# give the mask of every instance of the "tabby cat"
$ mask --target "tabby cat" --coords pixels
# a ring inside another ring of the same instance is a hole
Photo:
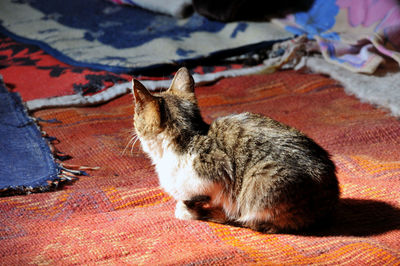
[[[209,125],[203,121],[194,92],[194,80],[186,68],[182,68],[176,73],[169,90],[152,95],[138,80],[132,80],[135,105],[134,122],[135,130],[143,149],[149,156],[155,166],[161,187],[177,201],[175,216],[180,219],[197,219],[237,225],[268,233],[276,233],[304,229],[328,217],[334,210],[339,198],[338,182],[335,173],[335,167],[327,152],[309,138],[295,129],[263,116],[249,113],[234,114],[219,118]]]

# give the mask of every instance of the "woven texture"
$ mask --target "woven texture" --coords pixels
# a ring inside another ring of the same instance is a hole
[[[28,114],[18,93],[8,92],[0,78],[0,145],[1,149],[0,156],[0,193],[8,189],[17,190],[23,190],[26,188],[44,189],[50,185],[53,181],[58,179],[59,168],[55,161],[46,139],[43,138],[41,133],[35,122]]]
[[[76,94],[91,95],[113,85],[117,82],[125,81],[130,77],[127,75],[118,75],[105,71],[98,71],[80,67],[70,66],[58,60],[45,52],[35,45],[24,44],[16,41],[0,33],[0,73],[8,87],[13,89],[21,94],[22,100],[27,101],[42,98]]]
[[[96,105],[120,96],[130,90],[130,84],[131,74],[117,74],[109,72],[68,65],[60,61],[42,50],[37,46],[18,42],[0,33],[0,73],[3,77],[7,87],[20,94],[28,110],[36,110],[41,108],[91,105]],[[211,82],[225,76],[237,76],[260,71],[261,66],[250,67],[240,64],[227,64],[214,62],[212,66],[206,65],[195,65],[190,69],[199,82]],[[174,67],[159,70],[158,76],[152,71],[152,76],[141,75],[135,77],[145,82],[148,88],[153,90],[168,87],[173,76]]]
[[[219,54],[227,57],[231,56],[233,49],[238,54],[253,50],[255,43],[258,48],[269,46],[268,41],[284,39],[293,35],[281,28],[269,22],[256,23],[252,22],[239,22],[223,23],[209,20],[195,13],[191,18],[183,20],[157,13],[153,13],[135,6],[122,6],[103,0],[81,0],[25,1],[1,0],[0,8],[0,31],[12,37],[31,44],[38,44],[43,49],[64,62],[73,65],[87,67],[121,73],[153,67],[164,64],[200,59],[206,56]]]
[[[375,72],[379,66],[385,62],[384,56],[392,58],[400,65],[400,40],[398,37],[400,34],[400,4],[397,0],[365,1],[337,0],[316,0],[310,10],[306,12],[302,12],[290,15],[283,19],[279,19],[275,20],[278,24],[282,24],[287,30],[297,35],[307,34],[310,39],[317,39],[319,50],[327,61],[351,71],[371,74]]]
[[[199,221],[181,221],[174,218],[174,201],[159,188],[157,178],[149,161],[137,145],[122,154],[132,132],[132,95],[127,95],[97,108],[78,108],[43,110],[34,114],[46,119],[57,118],[62,124],[43,124],[43,129],[60,140],[56,147],[73,156],[69,163],[102,167],[97,171],[91,171],[91,177],[84,177],[72,184],[67,185],[58,191],[50,193],[0,198],[0,261],[6,265],[37,264],[88,264],[92,263],[157,265],[172,264],[290,264],[294,265],[311,264],[336,265],[340,264],[383,265],[399,265],[400,259],[400,122],[384,113],[345,94],[336,82],[324,76],[287,71],[266,75],[239,77],[221,80],[212,86],[196,88],[203,115],[208,122],[219,116],[235,112],[250,111],[264,114],[298,128],[314,139],[331,153],[338,169],[342,198],[336,219],[324,229],[305,235],[268,235],[241,228]]]

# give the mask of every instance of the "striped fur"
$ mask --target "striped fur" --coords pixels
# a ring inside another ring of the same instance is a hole
[[[149,93],[139,81],[133,80],[133,91],[135,98],[134,126],[144,150],[153,160],[162,188],[178,201],[175,214],[179,219],[199,219],[225,223],[231,223],[261,231],[272,233],[306,228],[325,218],[333,212],[338,201],[339,195],[338,182],[335,173],[335,167],[327,152],[306,136],[295,129],[263,116],[249,113],[236,114],[219,118],[209,125],[202,120],[194,92],[194,82],[187,69],[182,68],[177,73],[169,89],[165,92],[153,95]]]

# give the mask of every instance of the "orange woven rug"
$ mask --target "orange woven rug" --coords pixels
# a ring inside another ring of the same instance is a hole
[[[400,265],[400,121],[344,93],[342,88],[335,81],[320,75],[298,73],[293,71],[285,71],[272,74],[224,79],[211,86],[196,89],[203,115],[208,122],[217,117],[234,112],[250,111],[264,114],[293,126],[305,132],[330,152],[337,166],[343,198],[335,221],[324,230],[306,235],[268,235],[241,228],[199,221],[181,221],[174,218],[174,201],[159,188],[157,178],[149,161],[143,154],[138,145],[122,154],[130,138],[133,109],[131,95],[126,95],[105,105],[94,108],[76,108],[43,110],[35,113],[36,117],[60,120],[60,124],[42,123],[42,129],[60,141],[56,148],[74,157],[68,163],[102,167],[97,171],[90,171],[91,175],[61,188],[55,192],[0,198],[0,264],[11,265],[32,264],[140,264],[144,265],[217,264],[237,265],[256,264],[391,265]]]

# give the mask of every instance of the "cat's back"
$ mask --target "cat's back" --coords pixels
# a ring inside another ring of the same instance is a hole
[[[263,131],[264,133],[268,133],[272,136],[286,134],[298,134],[298,131],[294,130],[294,129],[268,117],[253,113],[245,112],[246,113],[233,114],[215,119],[210,126],[210,133],[215,134],[223,132],[232,133],[239,131],[243,134],[249,134],[254,131]]]
[[[317,175],[323,175],[326,173],[334,173],[334,165],[330,159],[328,153],[311,139],[296,129],[264,116],[250,113],[242,113],[230,115],[216,119],[210,126],[208,136],[216,148],[222,151],[232,160],[239,170],[243,173],[253,165],[263,162],[266,164],[273,164],[278,168],[292,169],[294,176],[297,172],[305,173],[310,172],[316,172],[315,169],[319,169]]]
[[[245,112],[247,113],[234,114],[218,118],[210,125],[208,136],[218,143],[221,147],[225,147],[228,151],[233,148],[243,146],[243,148],[255,150],[251,148],[263,149],[267,148],[271,149],[278,148],[278,146],[293,142],[304,141],[305,136],[297,130],[270,118],[261,115]]]

